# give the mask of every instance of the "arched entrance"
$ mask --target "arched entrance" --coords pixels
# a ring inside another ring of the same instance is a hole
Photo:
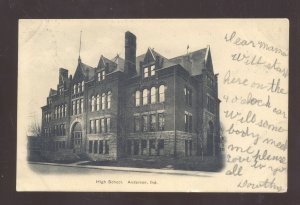
[[[71,139],[70,146],[72,150],[73,148],[73,152],[78,153],[82,152],[82,128],[80,123],[78,122],[76,122],[73,126],[71,134]]]
[[[214,128],[213,123],[210,121],[208,125],[207,134],[207,155],[213,155],[213,142]]]

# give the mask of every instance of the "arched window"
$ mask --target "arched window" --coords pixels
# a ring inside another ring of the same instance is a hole
[[[95,108],[95,98],[96,97],[92,96],[91,105],[91,111],[93,112]]]
[[[136,106],[140,106],[140,92],[138,89],[135,94],[135,104]]]
[[[84,90],[84,81],[82,81],[82,93]]]
[[[101,104],[101,109],[104,110],[105,108],[106,97],[105,93],[102,94],[102,98],[101,101],[102,99]]]
[[[107,94],[107,109],[110,109],[111,107],[111,92],[110,90]]]
[[[150,99],[151,103],[156,103],[156,88],[154,87],[152,87],[150,91],[150,97],[151,95]]]
[[[99,111],[100,107],[100,95],[98,93],[97,97],[97,101],[96,105],[97,103],[96,110]]]
[[[149,90],[145,89],[143,91],[143,105],[147,105],[148,103],[148,91]]]
[[[164,85],[160,85],[159,88],[159,102],[164,102],[165,100],[165,86]]]

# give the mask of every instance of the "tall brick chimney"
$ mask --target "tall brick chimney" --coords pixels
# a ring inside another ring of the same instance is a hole
[[[125,34],[125,62],[124,69],[125,73],[131,76],[136,74],[136,36],[132,33],[128,31]]]
[[[63,68],[60,68],[59,71],[59,84],[62,84],[63,83],[62,79],[67,79],[68,77],[68,70]]]

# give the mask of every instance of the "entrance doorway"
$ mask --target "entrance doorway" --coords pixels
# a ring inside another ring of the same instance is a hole
[[[71,141],[70,145],[73,150],[74,153],[81,153],[83,151],[82,148],[82,130],[81,126],[79,122],[78,122],[74,124],[71,134]]]

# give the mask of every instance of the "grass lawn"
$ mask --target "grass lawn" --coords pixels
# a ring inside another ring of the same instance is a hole
[[[123,158],[116,161],[93,161],[85,163],[79,164],[81,165],[104,166],[130,167],[143,168],[167,169],[174,170],[184,170],[203,171],[207,171],[216,172],[220,171],[223,167],[224,163],[224,156],[218,156],[214,157],[210,156],[204,156],[203,159],[199,156],[194,156],[177,158],[163,157],[164,156],[146,158],[144,157],[137,157],[133,156],[129,158]]]

